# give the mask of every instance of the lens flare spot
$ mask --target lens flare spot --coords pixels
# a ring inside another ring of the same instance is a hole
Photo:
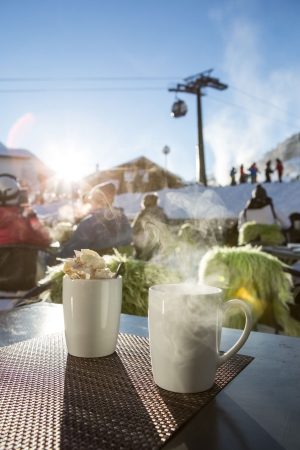
[[[16,148],[22,146],[24,141],[32,130],[35,123],[35,116],[31,113],[27,113],[18,119],[11,128],[7,140],[7,148]]]

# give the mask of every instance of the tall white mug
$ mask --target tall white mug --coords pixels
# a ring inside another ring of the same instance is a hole
[[[110,279],[84,280],[73,280],[65,276],[63,279],[63,304],[65,331],[66,342],[68,351],[73,356],[90,358],[107,356],[115,352],[119,329],[122,300],[122,276]]]
[[[218,368],[232,357],[245,343],[250,333],[252,325],[252,319],[249,307],[243,302],[239,300],[231,300],[225,303],[222,302],[222,292],[219,288],[201,285],[166,285],[152,286],[149,290],[149,312],[148,316],[151,358],[154,379],[156,384],[166,390],[179,393],[193,393],[205,391],[213,386],[215,376]],[[222,327],[222,318],[228,308],[237,306],[243,309],[246,317],[245,328],[240,338],[234,346],[222,356],[219,355]]]

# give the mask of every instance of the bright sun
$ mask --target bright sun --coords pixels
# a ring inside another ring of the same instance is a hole
[[[53,161],[52,165],[58,177],[67,181],[76,181],[80,180],[84,176],[85,176],[87,172],[86,168],[87,164],[83,157],[73,157],[71,158],[67,155],[59,157],[59,160]]]

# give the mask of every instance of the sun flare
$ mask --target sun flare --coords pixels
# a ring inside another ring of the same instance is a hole
[[[70,157],[69,155],[61,155],[57,160],[53,161],[52,166],[56,173],[57,177],[62,179],[66,181],[74,181],[72,182],[78,181],[82,178],[87,174],[87,165],[85,160],[83,156],[79,155],[74,156]]]

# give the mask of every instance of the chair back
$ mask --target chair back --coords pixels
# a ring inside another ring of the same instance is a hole
[[[23,244],[9,244],[0,246],[0,290],[2,291],[15,292],[19,290],[28,290],[33,288],[36,284],[37,257],[39,251],[52,255],[54,254],[49,249]]]
[[[293,229],[299,231],[300,233],[300,213],[294,213],[290,215],[291,225]]]
[[[300,213],[294,213],[289,216],[291,222],[291,226],[287,231],[290,243],[291,242],[296,242],[296,243],[300,242]]]

